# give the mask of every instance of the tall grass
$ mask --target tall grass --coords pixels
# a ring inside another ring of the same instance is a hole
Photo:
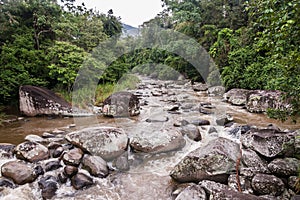
[[[138,77],[132,74],[126,74],[116,83],[107,83],[99,85],[98,86],[96,91],[95,100],[95,105],[99,105],[108,97],[112,94],[116,92],[122,91],[135,89],[137,85],[140,81]]]
[[[61,91],[55,90],[59,92],[57,94],[70,103],[73,103],[73,105],[79,108],[85,108],[91,104],[96,105],[101,105],[102,102],[108,97],[115,92],[116,92],[135,89],[137,85],[140,81],[138,77],[132,74],[125,74],[118,82],[114,83],[109,83],[99,84],[96,89],[96,91],[91,91],[88,89],[81,89],[76,91],[76,98],[78,99],[72,101],[72,93],[62,90]],[[91,94],[91,92],[95,92],[95,94]]]

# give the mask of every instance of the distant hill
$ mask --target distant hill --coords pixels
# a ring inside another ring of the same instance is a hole
[[[134,27],[130,25],[125,24],[123,23],[122,37],[132,36],[133,37],[137,36],[139,33],[139,28]]]

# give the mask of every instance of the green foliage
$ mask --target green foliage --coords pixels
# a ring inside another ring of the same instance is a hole
[[[134,75],[130,74],[124,74],[117,83],[114,84],[110,83],[101,84],[97,86],[95,97],[95,103],[96,105],[100,105],[105,99],[115,92],[123,91],[126,90],[130,90],[135,89],[137,85],[140,81],[139,78]]]
[[[84,50],[79,47],[76,46],[66,42],[56,42],[54,46],[48,49],[49,52],[47,56],[50,61],[51,64],[48,66],[49,70],[49,77],[53,79],[56,83],[57,81],[57,86],[67,90],[69,92],[71,91],[72,87],[73,84],[76,78],[78,71],[84,60],[86,56],[86,54]]]

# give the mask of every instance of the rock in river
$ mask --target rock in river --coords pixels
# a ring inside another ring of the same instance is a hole
[[[243,145],[247,148],[249,148],[255,151],[259,154],[269,158],[273,158],[273,157],[285,155],[286,156],[293,156],[295,152],[295,133],[293,133],[279,132],[275,130],[266,129],[262,129],[260,130],[252,130],[248,132],[245,134],[243,134],[241,140]]]
[[[15,149],[16,157],[30,162],[35,162],[47,159],[49,158],[49,151],[47,147],[38,143],[32,142],[27,141],[18,145]]]
[[[103,101],[103,113],[105,116],[118,117],[124,117],[135,116],[139,114],[140,114],[140,107],[139,100],[137,96],[129,92],[116,92]]]
[[[164,130],[162,131],[145,131],[138,135],[132,138],[130,144],[133,149],[138,152],[151,153],[159,153],[171,151],[179,149],[185,146],[185,140],[182,135],[182,134],[178,132],[175,130]]]
[[[1,172],[3,177],[9,178],[13,180],[16,184],[22,185],[24,184],[33,182],[37,177],[33,166],[24,162],[16,161],[10,161],[6,163],[1,167]]]
[[[102,157],[96,156],[85,155],[82,162],[83,166],[83,168],[90,172],[91,175],[103,178],[104,176],[105,178],[108,174],[109,173],[108,168],[106,161],[101,158]]]
[[[220,182],[227,182],[227,179],[231,172],[235,170],[236,161],[240,155],[240,148],[238,144],[228,139],[224,138],[218,138],[211,141],[206,145],[195,150],[190,153],[180,162],[174,167],[170,174],[172,178],[179,182],[186,182],[206,180],[210,180]]]
[[[23,114],[27,116],[46,115],[71,115],[72,111],[72,106],[67,102],[52,91],[45,88],[38,87],[34,86],[24,85],[26,86],[22,86],[19,88],[19,92],[20,112]]]
[[[86,128],[78,131],[72,132],[66,135],[66,138],[69,142],[85,151],[90,153],[90,154],[99,156],[106,160],[111,160],[121,155],[127,149],[128,143],[128,137],[124,130],[119,128],[109,127],[94,127],[90,128]]]

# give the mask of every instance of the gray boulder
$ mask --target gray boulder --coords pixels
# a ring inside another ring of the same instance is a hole
[[[183,135],[188,135],[186,136],[192,140],[196,141],[200,141],[202,138],[199,128],[195,125],[191,124],[189,124],[187,125],[182,127],[180,131]]]
[[[72,106],[67,102],[52,91],[45,88],[38,87],[34,86],[24,85],[26,86],[21,86],[19,89],[19,102],[20,112],[25,115],[27,116],[48,115],[71,115],[72,113]]]
[[[257,90],[254,90],[249,93],[247,97],[246,107],[249,112],[256,112],[254,113],[266,112],[268,108],[277,109],[286,109],[290,108],[288,103],[283,101],[282,98],[282,92],[278,91]]]
[[[82,163],[82,168],[87,170],[92,175],[97,177],[101,177],[102,178],[107,176],[109,172],[108,169],[108,167],[106,161],[101,158],[102,157],[96,156],[85,155],[83,158]]]
[[[247,148],[249,148],[266,157],[271,158],[278,156],[284,155],[287,156],[293,156],[295,151],[294,142],[295,144],[295,134],[291,133],[282,132],[278,132],[274,130],[267,129],[264,129],[260,130],[252,130],[242,135],[241,140],[243,145]]]
[[[34,167],[30,164],[24,162],[16,161],[10,161],[1,166],[1,172],[2,176],[13,180],[15,184],[21,185],[32,182],[37,179],[37,175],[35,172]]]
[[[84,151],[88,152],[93,155],[99,156],[106,160],[111,160],[121,155],[126,151],[128,144],[128,137],[124,130],[119,128],[109,127],[94,127],[90,128],[87,128],[67,134],[65,138],[71,143],[76,146],[80,148]]]
[[[17,158],[31,162],[36,162],[50,158],[49,157],[49,152],[48,148],[43,145],[40,144],[35,142],[31,142],[27,141],[16,146],[15,151],[15,152]]]
[[[271,172],[268,169],[267,165],[267,161],[264,160],[259,157],[256,152],[250,149],[243,149],[242,152],[242,161],[245,166],[243,166],[241,171],[244,171],[246,167],[247,168],[255,174],[256,173],[267,173]],[[250,176],[252,176],[251,174]]]
[[[102,111],[105,116],[116,117],[126,117],[135,116],[140,114],[140,107],[139,100],[137,96],[129,92],[116,92],[108,97],[108,98],[104,100],[103,104],[103,108]]]
[[[131,139],[130,144],[134,151],[138,152],[151,153],[159,153],[171,151],[179,149],[185,146],[186,142],[181,133],[178,132],[173,130],[169,131],[170,130],[165,130],[161,131],[155,131],[150,132],[146,131],[142,132]]]
[[[171,177],[175,180],[181,182],[199,181],[206,180],[210,180],[218,182],[227,182],[227,179],[231,172],[235,170],[236,161],[240,155],[240,148],[238,144],[228,139],[224,138],[218,138],[211,141],[206,145],[195,150],[190,153],[180,162],[174,167],[170,174]]]
[[[74,176],[71,178],[71,183],[73,187],[77,190],[83,189],[91,186],[94,184],[93,179],[89,176],[85,174],[80,172],[81,173],[78,173]]]
[[[175,200],[205,200],[207,199],[205,190],[200,186],[198,185],[191,185],[193,186],[189,186],[182,191],[176,198]]]
[[[282,180],[273,175],[262,174],[258,174],[254,176],[252,180],[252,187],[256,193],[263,195],[270,195],[277,196],[281,195],[284,191],[285,190],[285,186]]]
[[[288,176],[297,175],[300,166],[300,162],[298,159],[294,158],[284,158],[282,159],[279,158],[275,159],[267,165],[269,169],[272,173],[273,174],[281,176]]]
[[[242,106],[244,106],[246,104],[247,100],[247,96],[250,91],[245,89],[237,89],[235,88],[230,90],[223,95],[224,99],[226,100],[233,105]]]

